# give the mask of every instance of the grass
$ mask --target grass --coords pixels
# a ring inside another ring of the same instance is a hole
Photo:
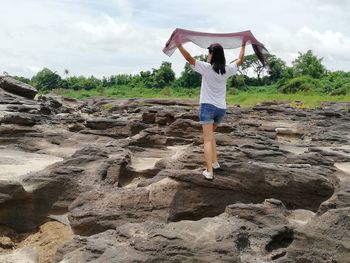
[[[76,98],[77,99],[82,99],[90,97],[95,97],[102,96],[116,98],[187,98],[192,99],[199,98],[199,89],[179,89],[167,87],[163,89],[158,89],[154,88],[152,89],[140,87],[132,88],[125,86],[121,86],[117,88],[102,88],[90,90],[77,90],[59,89],[55,89],[51,91],[52,94],[57,95]]]
[[[268,101],[281,101],[290,102],[292,106],[303,108],[314,108],[320,105],[321,101],[330,101],[336,98],[329,96],[321,96],[317,94],[291,94],[271,93],[273,94],[264,93],[240,92],[235,95],[228,95],[227,102],[229,104],[238,104],[244,107],[251,107],[261,102]]]
[[[251,107],[261,102],[268,101],[283,101],[290,102],[291,106],[302,108],[314,108],[320,105],[321,102],[331,101],[334,102],[350,102],[350,94],[343,96],[334,96],[319,94],[304,93],[288,94],[279,93],[274,86],[265,86],[263,87],[252,87],[246,91],[227,92],[227,102],[229,105],[238,104],[243,107]],[[115,98],[173,98],[194,99],[199,100],[199,89],[187,89],[183,88],[179,89],[167,87],[163,89],[151,89],[140,87],[131,88],[126,86],[122,87],[112,88],[102,88],[86,91],[88,90],[76,90],[56,89],[52,91],[53,94],[81,99],[92,97],[97,97],[101,96]]]

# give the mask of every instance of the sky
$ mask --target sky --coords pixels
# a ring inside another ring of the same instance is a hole
[[[95,76],[99,77],[120,74],[133,74],[159,67],[164,60],[170,62],[178,77],[186,62],[177,50],[170,58],[161,51],[174,28],[183,28],[196,31],[228,33],[249,30],[262,42],[271,53],[284,60],[289,65],[298,56],[298,52],[305,52],[310,49],[321,59],[328,70],[341,70],[350,71],[350,17],[347,13],[350,9],[350,0],[253,0],[247,1],[221,0],[99,0],[1,0],[0,33],[0,75],[6,72],[11,75],[31,77],[46,66],[63,77],[65,68],[73,75]],[[188,42],[185,46],[193,56],[207,53],[207,51]],[[224,51],[228,61],[237,57],[239,49]],[[249,46],[245,54],[254,53]]]

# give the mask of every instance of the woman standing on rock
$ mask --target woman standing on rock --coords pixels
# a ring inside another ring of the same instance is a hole
[[[199,118],[203,128],[204,147],[205,159],[208,167],[202,173],[206,179],[211,180],[213,179],[213,169],[219,169],[220,166],[217,160],[216,142],[214,133],[216,129],[222,121],[226,111],[226,82],[229,77],[236,74],[238,66],[241,65],[244,59],[245,47],[245,41],[240,50],[239,58],[227,66],[223,47],[219,44],[213,44],[208,47],[208,63],[193,58],[185,48],[180,44],[177,45],[178,49],[187,61],[192,65],[194,70],[202,75],[201,89],[200,94],[200,103]]]

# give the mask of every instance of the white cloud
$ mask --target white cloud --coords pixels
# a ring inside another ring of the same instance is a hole
[[[323,57],[327,68],[350,70],[349,40],[350,32],[348,26],[350,22],[346,11],[350,6],[348,1],[307,0],[303,1],[283,0],[273,0],[262,2],[258,0],[249,1],[223,0],[212,1],[196,0],[191,1],[177,0],[150,1],[142,0],[108,0],[104,1],[84,0],[63,0],[59,1],[49,0],[3,0],[0,21],[0,72],[5,71],[15,75],[31,76],[38,70],[44,67],[48,67],[62,74],[64,69],[69,69],[73,74],[94,75],[99,76],[123,73],[135,74],[142,70],[148,70],[159,67],[162,61],[170,61],[178,74],[182,71],[185,61],[177,51],[170,59],[160,51],[173,30],[177,27],[210,32],[231,32],[251,29],[258,39],[273,53],[290,63],[301,52],[312,49],[316,55]],[[186,45],[194,56],[207,51],[190,44]],[[237,56],[238,50],[225,52],[229,60]]]
[[[350,61],[350,37],[345,37],[342,33],[333,31],[331,30],[327,30],[323,32],[316,31],[311,29],[307,27],[303,27],[298,31],[297,35],[300,40],[303,39],[305,43],[308,43],[310,48],[311,49],[318,53],[322,56],[327,57],[333,57],[336,59]]]
[[[28,66],[25,68],[34,74],[41,70],[43,67],[32,66]]]

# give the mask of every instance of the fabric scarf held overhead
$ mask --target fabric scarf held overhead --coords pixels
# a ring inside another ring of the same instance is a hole
[[[261,62],[263,66],[267,66],[267,57],[269,53],[262,43],[259,42],[250,31],[246,31],[234,33],[209,33],[193,31],[178,28],[174,30],[174,31],[163,49],[163,51],[166,55],[171,56],[177,48],[177,44],[183,44],[188,42],[192,42],[200,47],[204,48],[208,48],[212,43],[218,43],[222,45],[224,49],[231,49],[240,47],[245,40],[247,46],[248,45],[251,44],[254,51],[258,58]]]

